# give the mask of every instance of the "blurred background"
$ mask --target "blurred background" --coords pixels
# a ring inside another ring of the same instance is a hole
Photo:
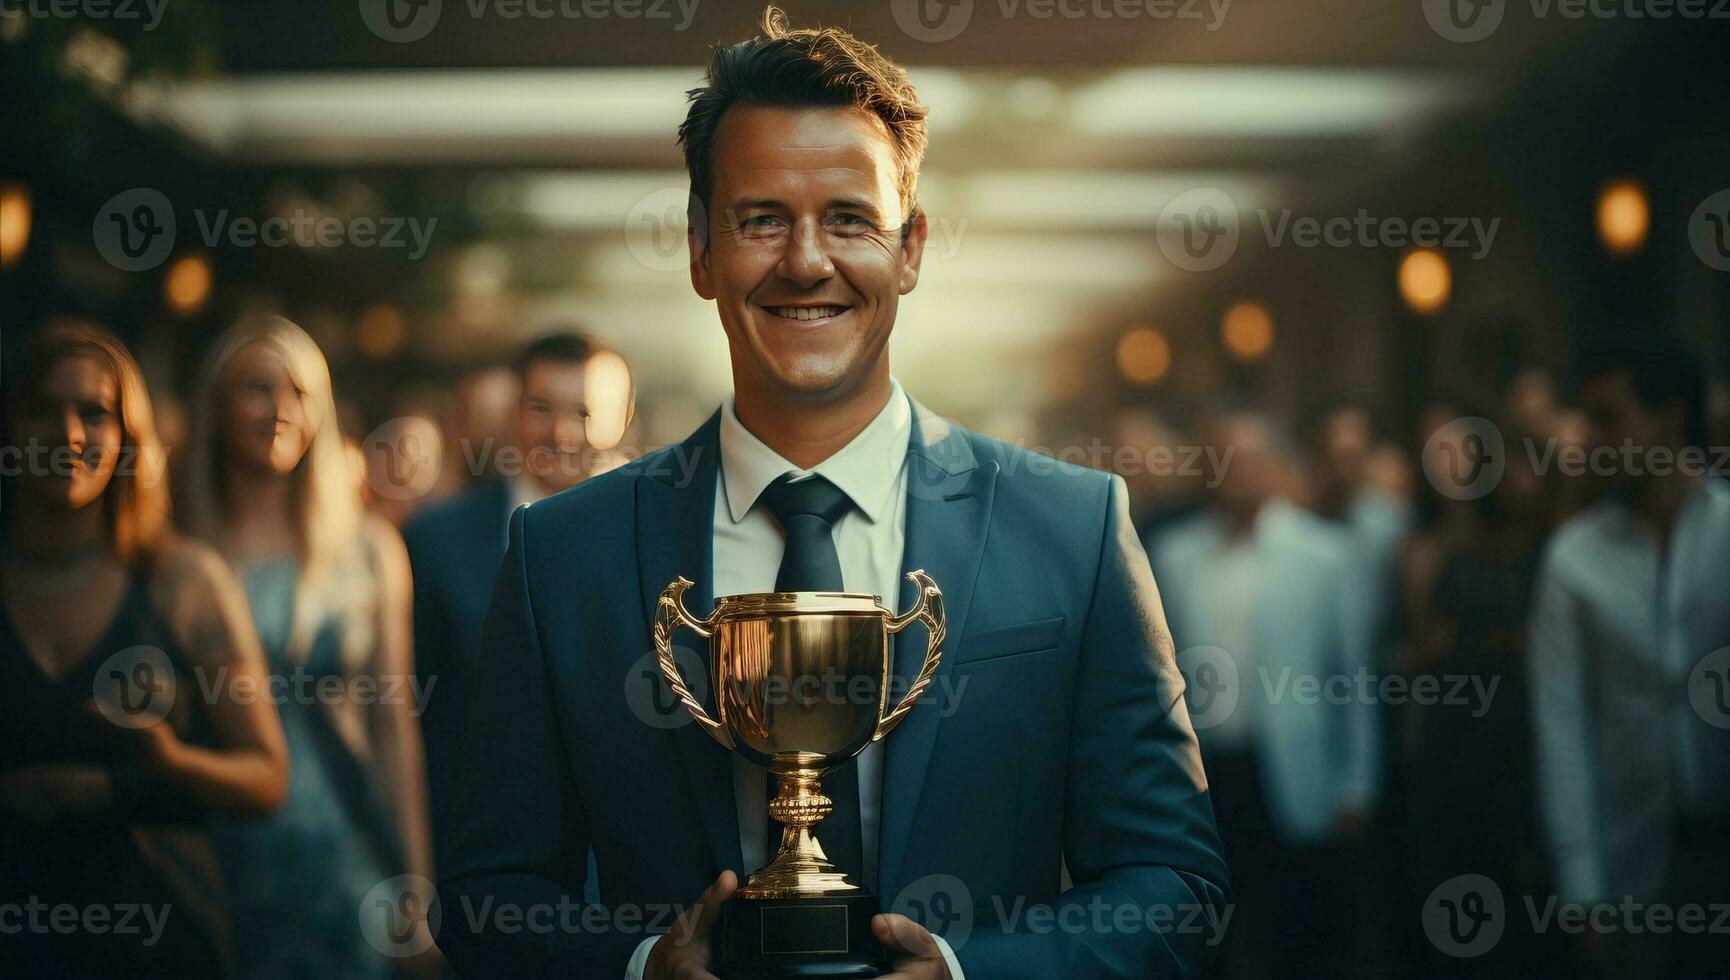
[[[931,118],[919,193],[932,227],[919,289],[905,300],[891,346],[895,375],[929,408],[987,434],[1123,473],[1144,535],[1210,501],[1218,468],[1149,470],[1155,448],[1216,445],[1196,427],[1231,406],[1250,407],[1281,429],[1297,472],[1285,491],[1310,511],[1351,525],[1360,490],[1389,501],[1379,533],[1377,670],[1422,673],[1453,650],[1436,605],[1462,588],[1455,557],[1513,512],[1512,548],[1529,559],[1548,530],[1604,492],[1591,476],[1513,479],[1490,517],[1466,507],[1425,468],[1424,448],[1459,419],[1483,419],[1499,434],[1581,446],[1589,436],[1576,393],[1575,357],[1598,338],[1663,335],[1685,343],[1708,378],[1709,445],[1730,445],[1730,90],[1723,82],[1723,19],[1644,16],[1644,7],[1365,0],[1159,4],[787,0],[792,23],[843,25],[907,67]],[[168,1],[150,5],[0,2],[0,343],[8,361],[35,330],[67,316],[106,325],[140,358],[170,447],[187,432],[183,402],[211,340],[246,313],[279,312],[306,328],[330,360],[345,435],[357,442],[407,419],[444,439],[443,465],[411,494],[376,494],[374,504],[395,521],[483,475],[464,462],[462,438],[511,438],[517,396],[503,367],[524,343],[554,326],[580,326],[617,350],[632,369],[638,409],[613,462],[685,437],[731,389],[726,346],[713,309],[689,289],[684,238],[686,182],[674,134],[712,44],[754,34],[759,8],[710,0],[585,3]],[[1444,801],[1454,783],[1413,785],[1413,759],[1446,757],[1449,742],[1390,711],[1375,808],[1352,834],[1385,858],[1362,869],[1361,928],[1346,938],[1366,972],[1434,953],[1415,911],[1467,843],[1413,843],[1413,800]],[[1505,865],[1530,890],[1547,888],[1526,782],[1486,807],[1525,829]],[[273,217],[301,229],[272,244],[242,230]],[[1494,642],[1492,671],[1517,670],[1518,650]]]

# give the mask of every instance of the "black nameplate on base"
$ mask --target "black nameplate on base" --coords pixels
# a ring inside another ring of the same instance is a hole
[[[876,978],[888,971],[887,955],[871,933],[870,923],[878,908],[875,895],[857,894],[832,898],[744,899],[734,896],[722,905],[711,939],[713,961],[708,969],[721,980],[783,980],[789,978]]]

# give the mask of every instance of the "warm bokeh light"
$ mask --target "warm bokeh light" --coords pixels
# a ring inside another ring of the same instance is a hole
[[[22,255],[28,242],[31,220],[31,202],[29,193],[24,187],[17,185],[0,185],[0,268],[10,268]]]
[[[1445,259],[1436,251],[1429,249],[1418,249],[1410,252],[1401,260],[1398,273],[1399,290],[1404,301],[1414,312],[1427,314],[1437,311],[1447,303],[1451,292],[1451,271]]]
[[[1227,309],[1222,318],[1220,328],[1222,342],[1228,352],[1239,360],[1250,361],[1262,358],[1271,350],[1274,337],[1274,326],[1271,314],[1264,304],[1244,298]]]
[[[1650,226],[1650,206],[1645,186],[1638,180],[1631,178],[1618,178],[1605,182],[1599,191],[1596,207],[1596,221],[1598,236],[1605,249],[1613,255],[1624,256],[1637,252],[1644,245]]]
[[[602,351],[587,361],[584,371],[584,401],[589,413],[585,432],[592,447],[601,450],[613,449],[621,441],[630,419],[631,399],[631,378],[628,365],[620,355],[611,351]]]
[[[1119,341],[1116,354],[1118,367],[1125,379],[1134,384],[1146,386],[1159,382],[1170,368],[1172,354],[1169,342],[1163,333],[1150,327],[1137,327],[1127,331]]]
[[[174,262],[168,272],[164,282],[164,296],[169,309],[182,316],[192,315],[202,309],[210,296],[213,274],[209,258],[201,253],[182,257]]]
[[[381,359],[390,356],[399,350],[405,338],[406,327],[402,313],[396,307],[389,304],[378,304],[370,307],[362,313],[356,325],[356,340],[359,350],[368,358]]]

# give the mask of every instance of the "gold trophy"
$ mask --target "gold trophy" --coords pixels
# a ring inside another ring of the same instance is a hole
[[[933,680],[940,661],[945,622],[942,594],[922,569],[905,576],[919,589],[915,605],[900,617],[891,617],[878,596],[835,592],[752,593],[719,597],[710,616],[698,621],[683,607],[682,594],[694,584],[681,576],[666,588],[657,605],[652,633],[663,678],[693,717],[716,741],[778,777],[778,792],[769,805],[770,816],[784,827],[779,852],[768,865],[752,874],[725,905],[711,937],[712,973],[724,980],[801,977],[879,977],[887,968],[886,955],[869,930],[877,899],[830,863],[812,829],[833,809],[833,801],[821,793],[820,779],[896,728]],[[681,624],[709,641],[716,717],[711,717],[687,686],[674,661],[671,637]],[[887,707],[892,660],[890,637],[917,621],[927,626],[928,644],[923,667],[898,705]]]

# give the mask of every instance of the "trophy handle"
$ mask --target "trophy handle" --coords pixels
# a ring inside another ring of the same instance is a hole
[[[733,738],[723,724],[710,717],[688,688],[673,657],[671,639],[673,631],[681,624],[706,639],[712,635],[713,619],[697,620],[683,607],[682,594],[695,584],[681,576],[666,588],[659,599],[653,624],[652,635],[662,676],[690,714],[714,739],[727,749],[734,749]]]
[[[907,573],[906,578],[919,589],[915,605],[902,616],[891,618],[887,624],[889,633],[895,634],[915,622],[922,622],[928,630],[928,645],[923,667],[900,702],[882,717],[872,738],[874,742],[886,736],[901,722],[933,680],[941,660],[941,644],[946,634],[946,618],[942,592],[922,568]]]

